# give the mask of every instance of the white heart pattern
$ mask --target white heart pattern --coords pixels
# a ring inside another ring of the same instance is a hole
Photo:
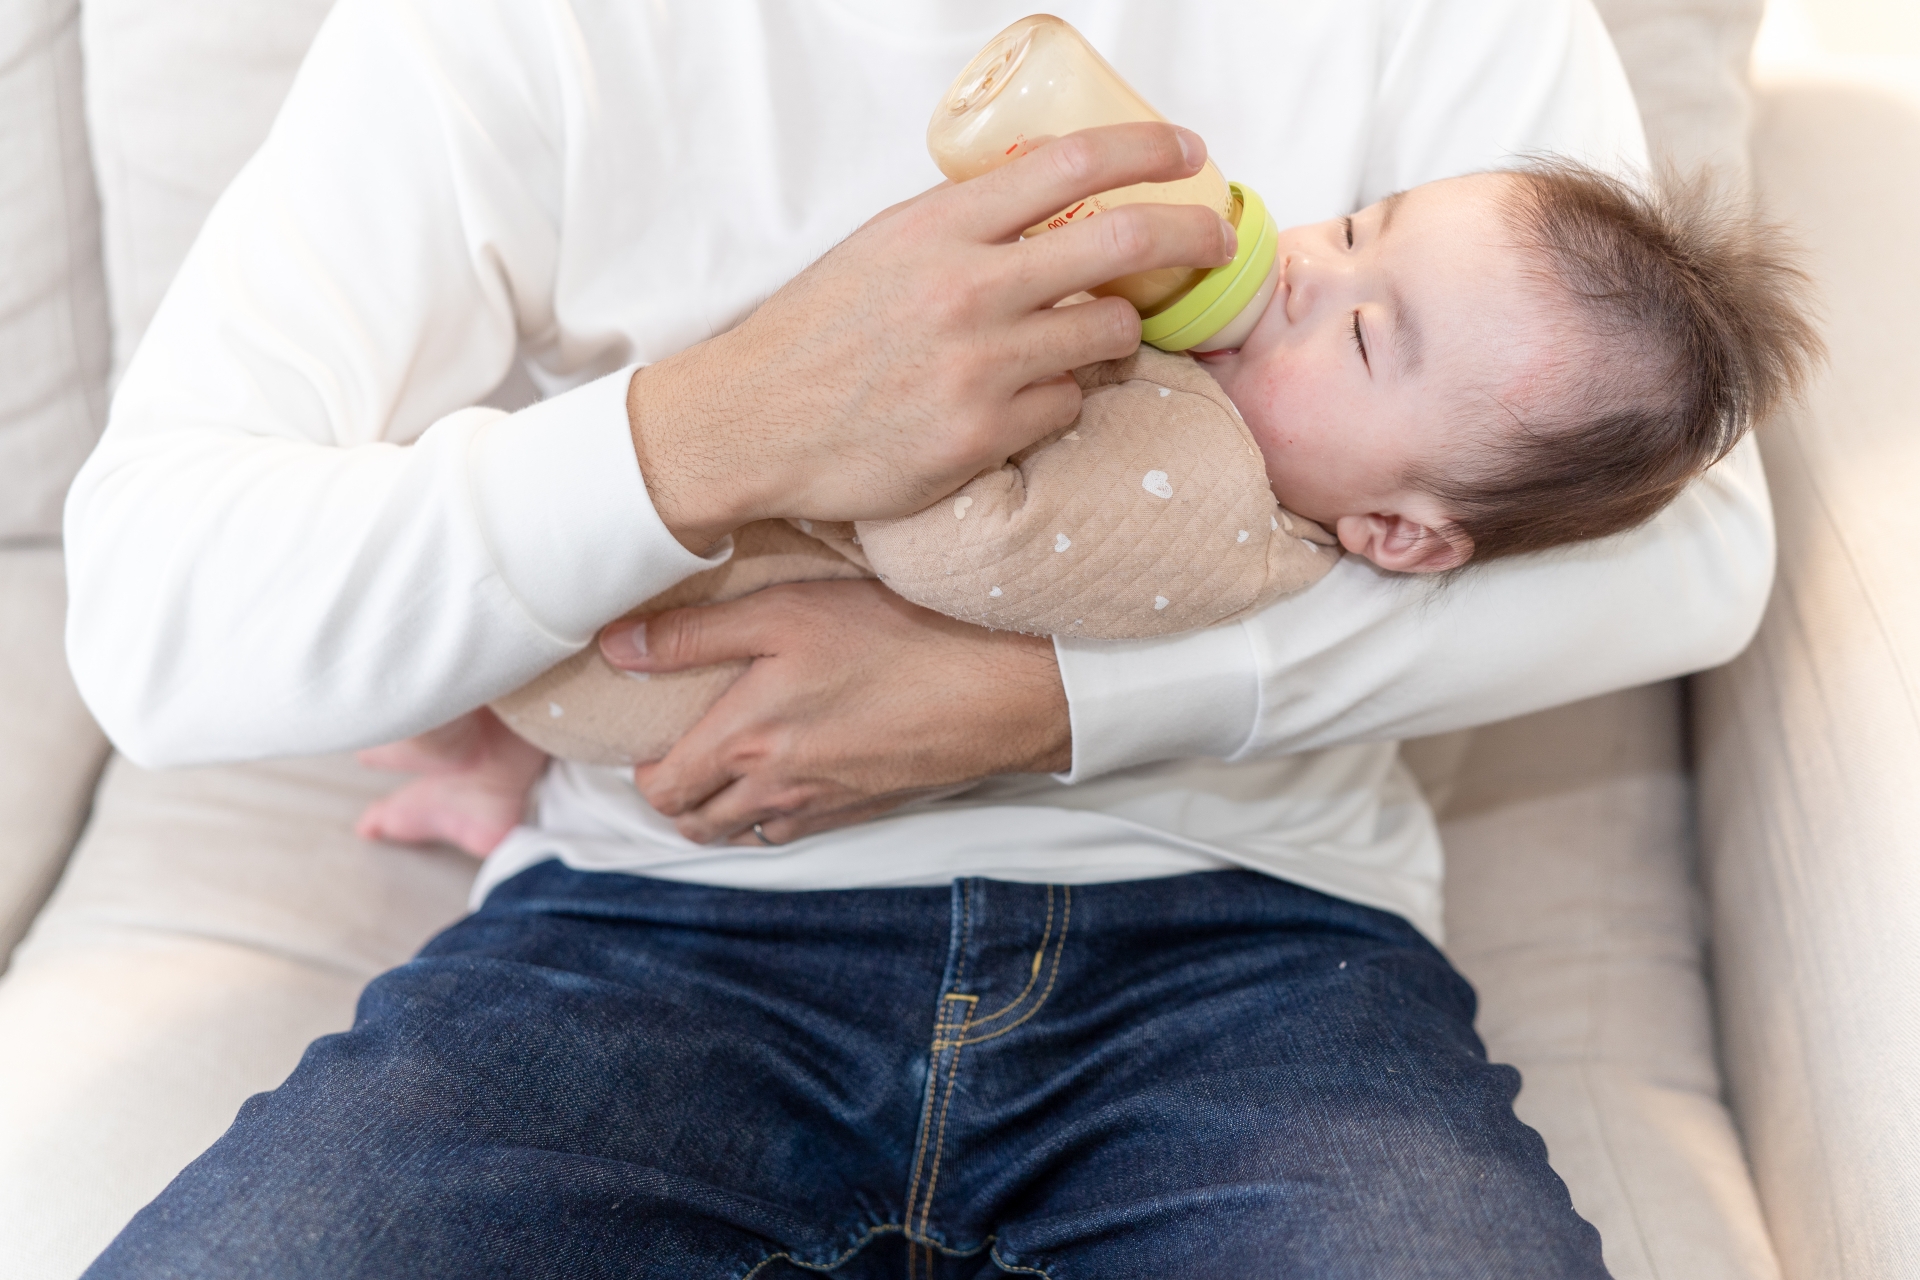
[[[1171,499],[1173,492],[1168,473],[1162,470],[1155,469],[1147,472],[1142,479],[1142,487],[1149,493],[1163,499]]]

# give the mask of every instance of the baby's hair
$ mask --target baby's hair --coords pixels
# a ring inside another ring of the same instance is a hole
[[[1825,352],[1807,305],[1810,284],[1784,231],[1756,215],[1744,200],[1717,194],[1706,175],[1682,183],[1666,177],[1650,191],[1565,159],[1544,159],[1512,172],[1504,211],[1524,253],[1534,256],[1540,283],[1571,304],[1570,319],[1589,347],[1552,372],[1565,408],[1531,417],[1509,405],[1495,444],[1462,475],[1417,477],[1416,482],[1446,503],[1454,523],[1442,535],[1470,539],[1474,562],[1599,538],[1637,527],[1666,507],[1688,483],[1732,449],[1756,421],[1799,393]]]

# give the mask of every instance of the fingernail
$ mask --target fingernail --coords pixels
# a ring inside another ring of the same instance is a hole
[[[1224,233],[1226,244],[1226,255],[1229,262],[1237,256],[1238,246],[1237,230],[1225,218],[1221,218],[1221,223]]]
[[[606,659],[615,666],[641,663],[647,656],[646,627],[644,620],[628,626],[604,632],[601,639],[601,650]]]
[[[1206,157],[1206,147],[1204,142],[1196,133],[1184,128],[1176,128],[1176,133],[1186,164],[1197,169]]]

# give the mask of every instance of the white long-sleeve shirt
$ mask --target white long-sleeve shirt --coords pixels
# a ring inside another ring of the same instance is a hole
[[[598,626],[709,563],[686,553],[654,514],[628,438],[624,372],[722,331],[872,213],[939,180],[923,146],[924,119],[953,75],[1025,0],[703,0],[339,0],[266,142],[215,208],[125,375],[104,437],[68,501],[69,655],[86,700],[123,752],[154,765],[354,748],[419,732],[508,691],[587,644]],[[1402,913],[1437,937],[1441,857],[1430,814],[1395,759],[1394,739],[1484,721],[1724,661],[1755,627],[1772,569],[1771,519],[1755,450],[1746,445],[1644,530],[1579,549],[1488,565],[1440,594],[1349,557],[1319,586],[1242,623],[1152,643],[1057,645],[1074,728],[1071,777],[1000,780],[959,798],[765,852],[691,846],[639,800],[624,772],[560,766],[544,782],[538,820],[495,853],[483,887],[540,857],[722,884],[790,888],[939,882],[959,873],[1082,882],[1242,864]],[[1259,189],[1283,226],[1345,213],[1400,188],[1547,150],[1629,168],[1645,162],[1639,122],[1614,52],[1587,0],[1222,0],[1204,5],[1068,0],[1059,8],[1169,117],[1201,131],[1224,172]],[[548,398],[515,414],[477,406],[519,360]]]

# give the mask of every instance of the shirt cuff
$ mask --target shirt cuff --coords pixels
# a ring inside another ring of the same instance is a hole
[[[693,574],[725,562],[732,552],[730,538],[704,557],[689,552],[661,522],[645,486],[632,442],[626,400],[635,365],[484,425],[474,434],[469,454],[471,482],[480,522],[501,578],[537,625],[570,644],[584,644],[601,626]]]
[[[1181,758],[1235,756],[1250,740],[1257,720],[1259,683],[1252,645],[1242,624],[1233,624],[1147,641],[1106,642],[1055,637],[1055,650],[1069,706],[1073,756],[1072,771],[1054,777],[1073,784],[1124,768]]]

